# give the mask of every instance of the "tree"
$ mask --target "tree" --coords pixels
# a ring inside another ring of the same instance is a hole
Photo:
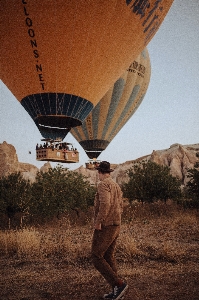
[[[79,208],[84,209],[88,207],[92,202],[94,198],[94,190],[86,179],[86,177],[76,172],[65,169],[59,165],[55,168],[51,168],[47,173],[38,172],[35,183],[34,182],[32,186],[33,204],[32,210],[33,214],[41,215],[46,218],[51,217],[56,215],[58,217],[60,213],[62,213],[71,209],[75,210]]]
[[[79,208],[83,210],[87,208],[92,205],[93,205],[94,201],[94,197],[96,190],[86,179],[86,177],[79,173],[74,171],[68,171],[67,174],[67,202],[68,206],[67,207],[72,209]]]
[[[189,169],[187,170],[188,174],[187,177],[190,179],[186,186],[185,191],[186,196],[191,199],[190,203],[189,204],[190,206],[197,207],[198,209],[199,205],[199,163],[196,163],[193,169]]]
[[[6,176],[2,177],[0,180],[0,208],[1,212],[2,212],[8,216],[9,220],[10,221],[15,215],[15,214],[19,212],[23,214],[28,213],[29,211],[31,196],[31,185],[29,181],[24,179],[20,172],[16,172]]]
[[[33,197],[32,213],[38,215],[45,217],[51,216],[61,211],[63,207],[63,203],[64,199],[63,195],[65,182],[65,174],[62,174],[62,170],[61,167],[56,167],[58,168],[51,169],[47,172],[38,172],[36,177],[36,181],[32,184],[32,199]]]
[[[152,202],[156,200],[163,200],[166,204],[167,199],[175,199],[179,197],[181,193],[180,188],[180,181],[175,177],[170,174],[170,168],[167,166],[162,166],[150,161],[146,162],[143,161],[136,164],[131,168],[127,171],[129,178],[129,182],[123,184],[122,188],[124,193],[124,197],[128,198],[131,203],[134,200],[138,200],[144,202]]]

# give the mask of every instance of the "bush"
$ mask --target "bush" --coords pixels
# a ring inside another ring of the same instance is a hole
[[[136,164],[131,168],[127,171],[129,178],[129,182],[122,185],[122,189],[124,193],[124,197],[128,198],[130,202],[137,200],[143,202],[153,202],[157,200],[162,200],[165,202],[169,199],[178,199],[181,195],[180,185],[181,185],[180,181],[175,177],[170,174],[170,168],[166,166],[162,166],[150,161],[146,162],[140,162]]]
[[[188,169],[188,175],[187,177],[191,180],[188,182],[186,187],[188,196],[194,201],[198,208],[199,206],[199,163],[196,163],[193,169]]]
[[[32,186],[32,204],[31,213],[34,215],[41,216],[44,218],[51,218],[55,216],[59,217],[60,214],[70,210],[70,209],[78,211],[78,208],[82,210],[86,209],[93,204],[95,190],[86,179],[86,177],[76,172],[65,169],[58,165],[56,168],[50,169],[47,173],[40,172],[37,174],[36,181]]]
[[[18,227],[23,225],[22,223],[24,216],[29,217],[25,220],[30,223],[35,222],[35,219],[42,221],[52,220],[54,217],[58,217],[63,213],[69,212],[70,210],[74,210],[79,217],[79,210],[85,211],[93,205],[96,188],[90,185],[85,176],[76,172],[65,169],[59,165],[55,168],[51,168],[47,173],[37,172],[36,181],[32,184],[28,181],[24,179],[20,173],[14,173],[0,179],[0,204],[1,226],[5,228],[4,224],[8,219],[8,227]]]
[[[0,181],[0,211],[8,217],[9,221],[13,221],[12,220],[17,213],[21,213],[21,217],[24,214],[28,213],[31,203],[30,204],[31,198],[31,186],[30,182],[24,179],[20,173],[21,172],[16,172],[1,178]],[[10,228],[10,224],[9,222],[9,226]]]

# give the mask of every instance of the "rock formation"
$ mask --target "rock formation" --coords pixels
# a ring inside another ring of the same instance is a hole
[[[46,162],[40,169],[41,172],[48,172],[48,171],[51,167],[51,166],[50,162]]]
[[[114,172],[111,173],[111,175],[117,183],[127,182],[128,180],[127,170],[135,164],[136,162],[144,160],[146,161],[150,160],[157,163],[162,165],[169,166],[173,176],[177,176],[181,180],[182,184],[186,184],[188,180],[187,177],[187,168],[193,168],[195,163],[199,161],[199,144],[189,145],[184,146],[179,144],[172,144],[169,149],[161,150],[155,150],[149,155],[144,156],[132,161],[127,161],[121,164],[114,165]],[[29,179],[33,182],[38,171],[47,172],[51,166],[49,162],[45,163],[40,170],[33,165],[26,163],[19,163],[15,148],[11,145],[4,142],[0,146],[0,177],[7,175],[10,173],[18,171],[22,172],[24,178]],[[75,170],[85,176],[90,183],[94,185],[98,182],[98,177],[97,173],[93,170],[89,170],[82,166]]]
[[[129,168],[133,166],[136,162],[144,160],[147,161],[149,160],[162,165],[170,167],[170,171],[172,175],[177,177],[181,180],[182,184],[186,184],[188,180],[187,175],[187,169],[193,168],[196,162],[199,162],[199,144],[189,145],[183,146],[179,144],[172,144],[169,149],[153,151],[152,154],[139,158],[135,160],[126,162],[122,164],[118,165],[112,174],[113,178],[120,184],[128,181],[128,176],[126,172]]]
[[[1,145],[0,143],[0,176],[5,176],[10,173],[17,171],[18,171],[18,159],[15,148],[12,145],[8,144],[4,141]]]
[[[179,144],[173,144],[175,145],[171,145],[169,149],[165,150],[153,151],[150,160],[162,165],[166,165],[170,167],[171,173],[172,175],[177,177],[181,180],[183,184],[186,184],[188,179],[187,178],[187,169],[193,168],[195,163],[199,161],[199,156],[198,158],[199,150],[199,144],[184,146],[183,146]]]
[[[8,144],[4,141],[0,146],[0,177],[5,176],[14,172],[21,172],[24,178],[29,179],[32,183],[35,179],[36,174],[39,170],[36,166],[26,163],[22,163],[18,161],[18,157],[16,153],[16,150],[13,145],[9,144]]]

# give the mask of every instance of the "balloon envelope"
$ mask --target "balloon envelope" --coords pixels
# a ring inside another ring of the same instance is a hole
[[[109,90],[92,111],[83,123],[82,125],[71,129],[71,133],[85,150],[89,158],[93,159],[98,157],[102,151],[106,149],[106,148],[119,131],[132,116],[142,101],[147,90],[150,78],[151,71],[149,55],[146,47],[137,58],[124,73]]]
[[[93,0],[80,0],[76,1],[68,0],[1,0],[1,79],[25,108],[32,118],[45,138],[53,138],[64,137],[71,127],[80,125],[109,88],[136,57],[151,39],[159,27],[174,0],[166,0],[162,1],[152,0],[145,1],[141,0],[103,0],[99,1]]]

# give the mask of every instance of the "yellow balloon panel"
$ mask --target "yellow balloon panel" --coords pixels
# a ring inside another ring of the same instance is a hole
[[[72,134],[83,147],[90,158],[96,158],[104,150],[119,131],[134,113],[142,101],[146,93],[149,84],[151,71],[149,55],[146,47],[137,58],[133,62],[123,75],[117,80],[113,87],[109,90],[92,111],[81,126],[71,129]]]
[[[75,95],[80,95],[96,104],[104,92],[129,64],[133,57],[137,55],[144,46],[151,38],[167,13],[172,1],[143,1],[130,1],[121,1],[111,0],[107,1],[83,0],[76,1],[56,0],[47,0],[23,1],[3,0],[1,4],[1,26],[2,76],[3,80],[20,101],[26,95],[41,92],[65,92]]]
[[[103,0],[99,1],[93,0],[80,0],[76,1],[66,0],[1,0],[1,79],[21,103],[31,116],[37,125],[60,127],[67,128],[79,125],[108,90],[147,44],[155,34],[174,0],[159,1],[155,0]],[[70,122],[65,121],[68,117]]]

